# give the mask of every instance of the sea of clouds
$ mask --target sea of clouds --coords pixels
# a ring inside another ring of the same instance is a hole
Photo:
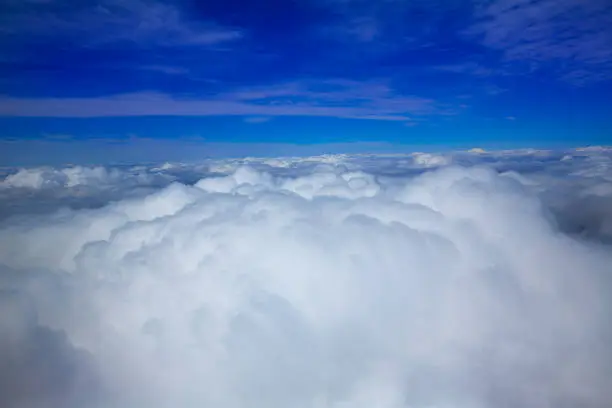
[[[340,155],[305,158],[257,158],[130,166],[0,169],[0,406],[8,408],[521,408],[609,408],[612,398],[612,149],[594,148],[561,151],[454,152],[445,154],[371,155]]]

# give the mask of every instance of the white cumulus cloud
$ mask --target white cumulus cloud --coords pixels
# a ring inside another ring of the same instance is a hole
[[[210,166],[170,164],[143,170],[149,175],[175,171],[146,195],[119,195],[101,205],[5,218],[0,223],[0,393],[8,408],[249,407],[368,408],[607,407],[612,396],[608,383],[612,370],[610,311],[612,254],[605,242],[569,234],[560,221],[563,192],[610,197],[606,184],[603,161],[558,160],[568,153],[500,156],[475,166],[454,166],[449,163],[474,160],[463,156],[338,157],[328,160],[280,158],[229,162],[211,175]],[[36,190],[59,178],[23,170],[3,183]],[[592,167],[600,170],[578,174],[570,181],[557,175]],[[72,189],[68,174],[50,189]],[[79,183],[103,172],[82,172]],[[123,172],[115,183],[132,183]],[[199,173],[200,181],[183,181]]]

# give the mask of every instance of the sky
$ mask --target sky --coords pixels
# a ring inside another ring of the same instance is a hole
[[[381,151],[475,147],[575,146],[609,143],[612,138],[612,6],[608,0],[498,0],[492,1],[426,0],[299,0],[153,1],[134,0],[4,0],[0,6],[0,114],[1,162],[57,162],[162,159],[164,151],[173,158],[211,156],[357,151]]]
[[[0,406],[10,408],[608,408],[612,399],[612,142],[612,3],[608,0],[97,0],[1,0],[0,5]]]

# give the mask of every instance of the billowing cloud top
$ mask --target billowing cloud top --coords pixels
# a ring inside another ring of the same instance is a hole
[[[82,407],[376,407],[607,407],[612,396],[608,383],[612,368],[610,317],[612,255],[610,249],[611,151],[601,150],[486,152],[471,153],[259,159],[119,168],[9,169],[0,187],[3,212],[0,228],[0,390],[5,408]]]

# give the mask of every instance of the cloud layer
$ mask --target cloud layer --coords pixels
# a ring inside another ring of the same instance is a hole
[[[119,197],[98,208],[66,209],[38,215],[8,217],[0,223],[0,390],[6,407],[373,407],[605,407],[612,397],[607,382],[612,370],[609,321],[612,256],[607,245],[563,233],[551,209],[552,197],[596,179],[598,194],[611,196],[602,172],[608,151],[573,152],[565,158],[539,152],[458,154],[450,156],[331,157],[217,162],[190,169],[207,173],[194,183],[178,182],[186,177],[186,166],[169,164],[147,169],[147,174],[167,173],[167,182],[150,193]],[[113,176],[80,177],[49,187],[43,182],[22,180],[57,179],[57,174],[24,177],[24,171],[5,178],[2,194],[18,191],[75,190],[79,185],[96,184]],[[555,190],[559,166],[573,166],[578,183]],[[406,163],[402,172],[391,172],[402,159]]]

